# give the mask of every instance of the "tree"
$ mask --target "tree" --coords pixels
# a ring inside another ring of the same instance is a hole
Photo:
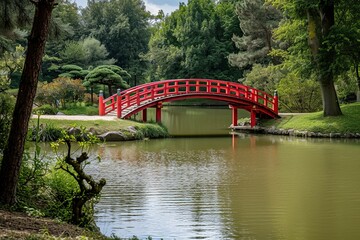
[[[150,36],[150,30],[149,25],[150,13],[146,11],[145,5],[142,0],[107,0],[103,1],[89,0],[88,5],[82,12],[84,20],[84,27],[88,30],[87,35],[92,36],[101,41],[109,52],[109,57],[115,59],[117,64],[122,68],[127,70],[132,77],[131,81],[132,83],[144,81],[143,76],[147,67],[145,62],[140,58],[140,54],[145,54],[148,50],[148,44]]]
[[[335,37],[333,30],[336,25],[335,16],[335,4],[334,0],[302,0],[298,1],[292,0],[273,0],[272,3],[281,9],[285,15],[285,19],[279,28],[285,28],[289,26],[289,22],[298,20],[305,22],[304,27],[297,37],[303,37],[305,32],[308,39],[302,39],[307,41],[307,48],[302,48],[305,44],[300,41],[291,48],[294,54],[304,53],[308,52],[309,62],[309,70],[314,73],[320,85],[322,95],[323,109],[324,116],[336,116],[342,114],[339,104],[336,91],[334,85],[334,76],[339,73],[335,67],[335,54],[336,56],[335,45],[328,41],[331,37]],[[287,32],[283,30],[285,36]]]
[[[9,86],[12,79],[13,75],[15,72],[19,72],[22,70],[24,62],[24,55],[23,57],[24,51],[25,51],[23,47],[19,45],[14,52],[5,51],[3,55],[0,59],[0,93],[7,89]]]
[[[117,61],[114,59],[109,59],[108,56],[109,54],[104,45],[98,40],[94,38],[90,37],[79,41],[71,41],[66,44],[64,50],[58,55],[62,60],[62,64],[75,64],[80,66],[86,69],[95,67],[101,65],[110,65],[115,63]]]
[[[336,4],[335,18],[337,21],[336,25],[332,29],[333,34],[329,38],[328,43],[335,46],[336,56],[335,58],[336,62],[336,68],[341,70],[343,72],[351,71],[356,78],[357,88],[357,101],[360,102],[360,42],[359,38],[360,32],[360,7],[357,1],[351,0],[347,1],[338,1]]]
[[[227,59],[229,53],[235,51],[235,46],[231,40],[232,33],[241,34],[241,30],[237,27],[239,23],[234,11],[234,4],[230,2],[224,2],[216,3],[210,0],[190,0],[187,5],[181,4],[179,9],[168,16],[156,26],[149,43],[150,49],[146,57],[150,65],[150,79],[160,79],[183,78],[197,77],[202,78],[213,78],[236,81],[241,74],[236,68],[229,66]]]
[[[18,95],[14,110],[12,123],[8,141],[4,151],[0,174],[0,202],[6,205],[10,205],[15,204],[16,190],[22,158],[27,130],[29,121],[31,115],[32,107],[35,96],[42,59],[49,30],[51,15],[55,4],[55,0],[39,0],[37,1],[32,1],[35,6],[35,10],[31,32],[28,39],[28,45],[23,72],[22,72]]]
[[[112,95],[112,90],[113,86],[118,87],[124,89],[128,88],[129,86],[125,80],[125,79],[129,79],[131,76],[124,70],[120,67],[115,65],[103,65],[97,67],[89,72],[89,74],[85,77],[84,86],[87,87],[92,87],[96,84],[102,84],[108,86],[109,97],[110,96]]]
[[[79,66],[75,65],[64,65],[59,68],[59,71],[63,72],[60,75],[59,73],[59,77],[65,77],[73,79],[79,79],[84,80],[87,75],[90,71],[89,70],[85,70]]]
[[[16,30],[18,28],[27,26],[31,19],[29,15],[29,8],[30,2],[27,0],[2,0],[0,3],[0,19],[1,17],[0,26],[0,55],[6,50],[10,50],[11,41],[10,40],[18,38],[20,36]]]
[[[42,103],[54,105],[57,107],[59,101],[62,107],[66,107],[66,102],[74,102],[82,100],[85,92],[85,88],[82,84],[81,79],[73,79],[65,77],[60,77],[55,79],[50,83],[45,83],[40,85],[38,91],[37,96],[37,100]]]
[[[271,63],[277,63],[276,59],[275,59],[269,55],[273,48],[277,45],[273,38],[273,29],[277,27],[282,17],[281,13],[277,9],[270,5],[264,3],[264,0],[241,0],[236,6],[236,13],[240,22],[240,27],[244,35],[240,36],[234,35],[232,39],[240,51],[237,53],[233,53],[229,55],[229,62],[232,66],[236,66],[244,70],[251,68],[253,64],[258,63],[258,64],[267,65]]]
[[[92,176],[86,173],[84,169],[89,163],[90,165],[89,157],[85,149],[88,149],[90,144],[94,143],[99,140],[94,136],[90,134],[86,134],[83,128],[80,136],[76,136],[63,133],[64,137],[57,142],[51,144],[53,149],[57,154],[59,144],[66,144],[67,148],[67,152],[65,155],[61,156],[58,154],[58,160],[56,166],[56,168],[60,169],[68,173],[71,177],[75,179],[79,187],[79,191],[76,191],[72,199],[72,216],[71,223],[78,225],[83,225],[90,224],[84,218],[83,207],[84,209],[85,204],[97,197],[98,197],[103,187],[106,183],[106,179],[101,178],[98,182],[94,180]],[[81,154],[74,159],[73,155],[80,150],[79,149],[73,152],[72,153],[71,144],[72,142],[76,142],[80,147]],[[77,141],[76,139],[80,139]]]

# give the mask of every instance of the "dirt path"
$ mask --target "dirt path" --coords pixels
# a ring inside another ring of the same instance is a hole
[[[87,121],[96,120],[113,121],[120,120],[115,116],[97,116],[79,115],[42,115],[41,114],[40,119],[51,119],[70,120],[82,120]],[[32,118],[36,118],[38,117],[37,115],[33,115]]]
[[[92,239],[104,239],[102,236],[88,231],[73,225],[64,223],[60,223],[54,220],[46,218],[40,218],[30,217],[23,213],[15,212],[11,212],[0,210],[0,239],[24,239],[33,234],[38,234],[45,239],[50,238],[50,236],[60,236],[69,239],[74,239],[78,236],[82,236],[83,235],[88,236]]]

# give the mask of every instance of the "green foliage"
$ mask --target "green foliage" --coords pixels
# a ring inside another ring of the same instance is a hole
[[[166,128],[157,124],[144,124],[140,126],[136,126],[135,129],[138,130],[138,134],[137,138],[139,139],[150,138],[163,138],[168,136],[169,135]]]
[[[265,91],[269,93],[273,93],[277,88],[280,78],[284,76],[283,75],[279,69],[277,69],[272,65],[265,67],[259,64],[254,64],[251,71],[246,74],[244,79],[241,80],[242,83],[249,86]]]
[[[30,2],[26,0],[17,0],[13,1],[1,1],[0,4],[0,17],[3,21],[0,21],[0,31],[1,35],[9,37],[13,35],[13,31],[17,28],[26,26],[29,22],[30,19],[28,6],[29,7],[30,6]]]
[[[84,81],[84,86],[87,87],[92,87],[97,84],[102,84],[108,86],[109,94],[110,97],[112,94],[112,88],[115,87],[123,89],[125,89],[129,87],[128,83],[125,80],[130,78],[130,75],[124,70],[120,67],[115,65],[102,65],[95,68],[89,72]]]
[[[21,72],[21,71],[23,67],[25,58],[24,59],[24,54],[25,50],[22,46],[18,45],[15,50],[16,51],[5,51],[5,52],[0,59],[0,92],[2,92],[9,88],[11,81],[16,82],[17,82],[17,84],[11,84],[13,85],[17,85],[20,77],[17,73]]]
[[[42,104],[49,104],[53,106],[59,107],[60,106],[65,107],[67,102],[75,102],[80,100],[84,97],[85,89],[80,79],[73,80],[69,78],[59,77],[61,78],[54,79],[54,81],[50,83],[39,84],[36,100]]]
[[[311,112],[318,111],[322,108],[321,96],[318,82],[312,78],[313,79],[305,79],[293,73],[287,73],[280,81],[278,85],[278,89],[281,111],[288,112]]]
[[[274,40],[272,34],[273,29],[277,27],[282,17],[280,12],[272,6],[264,3],[264,0],[243,0],[238,3],[236,7],[236,14],[238,15],[240,22],[240,27],[244,35],[240,36],[234,35],[232,39],[237,47],[240,51],[238,53],[229,55],[229,62],[232,66],[236,66],[241,69],[245,69],[251,67],[255,63],[266,65],[270,63],[275,63],[278,61],[267,54],[278,44]]]
[[[64,50],[60,53],[60,57],[63,63],[68,64],[76,64],[82,67],[86,68],[90,68],[95,67],[99,65],[110,64],[114,64],[116,60],[112,59],[107,59],[109,54],[105,46],[98,40],[91,37],[89,37],[79,41],[74,41],[68,42],[65,46]],[[73,70],[78,70],[77,68]],[[63,69],[67,71],[67,69]]]
[[[37,107],[32,111],[36,114],[55,115],[58,113],[58,109],[57,108],[52,106],[48,104],[44,104],[44,105]]]
[[[97,106],[86,106],[84,102],[80,103],[80,102],[76,103],[70,104],[66,107],[68,108],[62,108],[61,111],[62,112],[67,115],[84,115],[95,116],[99,114],[99,111]]]
[[[23,158],[18,185],[17,196],[18,201],[17,203],[17,207],[25,210],[29,214],[40,216],[46,216],[45,209],[39,208],[41,201],[45,200],[44,197],[43,192],[46,188],[45,180],[45,176],[49,170],[50,160],[44,158],[45,155],[41,153],[41,148],[36,141],[33,152],[28,148],[24,151]]]
[[[59,139],[63,136],[62,131],[63,130],[59,128],[54,126],[53,124],[41,124],[39,127],[35,125],[29,126],[28,133],[28,139],[30,139],[32,141],[36,141],[38,137],[39,142],[40,141],[45,142],[50,142],[55,141]]]
[[[72,215],[72,199],[75,194],[79,191],[79,187],[74,179],[70,175],[63,171],[60,171],[56,169],[52,169],[50,173],[46,176],[46,185],[48,189],[48,194],[50,198],[51,204],[49,204],[46,210],[46,215],[53,218],[58,219],[65,222],[70,222]]]
[[[15,101],[14,97],[8,94],[4,93],[0,93],[0,155],[3,151],[7,141],[12,119],[12,114],[15,103]]]
[[[99,141],[99,139],[93,135],[86,132],[84,127],[81,127],[81,132],[75,135],[71,135],[63,131],[63,137],[56,142],[51,143],[51,147],[57,156],[56,169],[61,169],[74,179],[79,188],[73,194],[71,203],[72,211],[71,222],[77,225],[83,226],[92,227],[94,223],[93,214],[93,207],[103,187],[106,183],[106,180],[102,178],[98,182],[93,179],[93,177],[85,172],[85,167],[91,163],[86,151],[90,150],[91,145]],[[67,148],[63,153],[59,151],[59,147],[61,144],[65,144]],[[72,151],[72,143],[76,143],[79,147]],[[97,159],[100,160],[99,156]]]
[[[241,35],[241,31],[238,27],[239,23],[234,11],[234,3],[228,2],[222,2],[216,3],[210,0],[194,0],[188,2],[188,5],[182,4],[180,8],[164,19],[161,23],[157,25],[151,38],[149,43],[150,49],[144,58],[148,60],[150,65],[149,77],[151,81],[162,79],[183,78],[211,78],[235,81],[238,79],[241,73],[235,68],[230,67],[227,60],[227,55],[235,50],[234,46],[230,38],[234,33]]]
[[[109,52],[109,57],[115,59],[117,64],[128,71],[132,77],[130,82],[132,83],[139,82],[144,80],[144,74],[146,66],[145,62],[141,60],[139,55],[147,52],[150,35],[150,31],[149,24],[150,14],[146,11],[144,2],[140,0],[127,0],[95,1],[91,0],[82,12],[84,19],[84,26],[87,31],[87,35],[93,36],[106,46],[106,48]]]

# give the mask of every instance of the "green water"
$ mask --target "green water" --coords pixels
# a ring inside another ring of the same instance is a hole
[[[89,170],[97,177],[102,176],[108,179],[100,201],[96,206],[96,221],[102,232],[107,235],[115,234],[121,237],[129,237],[136,235],[142,239],[151,236],[155,239],[303,239],[311,240],[347,239],[360,239],[360,151],[360,142],[355,140],[307,139],[258,135],[241,135],[221,137],[176,138],[145,141],[110,143],[98,146],[96,150],[104,160]],[[193,111],[188,110],[196,115],[192,124],[202,128],[214,129],[213,124],[218,114],[209,109],[198,109]],[[179,124],[181,131],[190,131],[187,124]],[[187,121],[180,115],[176,121],[183,123]]]
[[[182,136],[207,136],[211,135],[216,136],[229,134],[229,127],[232,122],[231,110],[227,107],[197,107],[179,106],[167,107],[165,106],[162,110],[162,122],[168,129],[170,134],[177,137]],[[155,109],[149,107],[148,112],[148,121],[155,121]],[[239,110],[238,115],[238,119],[242,118],[249,117],[249,113],[244,110]],[[141,112],[136,118],[141,119]]]

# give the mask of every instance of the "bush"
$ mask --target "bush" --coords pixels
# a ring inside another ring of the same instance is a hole
[[[70,222],[72,215],[72,199],[75,193],[79,191],[79,188],[75,179],[65,172],[54,169],[46,176],[46,183],[49,200],[46,209],[43,210],[46,216],[59,219],[65,222]]]
[[[49,124],[42,125],[42,123],[40,126],[36,126],[34,125],[28,128],[28,139],[32,140],[30,141],[35,141],[38,139],[39,141],[48,142],[56,141],[57,140],[63,136],[62,133],[62,129],[54,127],[53,125]]]
[[[46,104],[44,105],[43,105],[34,109],[33,112],[37,114],[56,115],[58,112],[57,108],[50,106],[52,105]]]
[[[39,84],[36,100],[41,103],[48,104],[53,104],[57,102],[56,104],[60,103],[61,107],[65,107],[67,103],[75,102],[82,100],[86,89],[82,84],[81,80],[79,79],[74,80],[69,78],[59,77],[61,78],[54,79],[53,82],[44,84]]]
[[[89,93],[85,93],[84,98],[84,102],[90,105],[95,104],[97,105],[99,100],[98,95],[94,93],[93,96],[93,103],[91,103],[91,94]]]
[[[157,124],[146,124],[143,126],[139,126],[135,127],[139,132],[140,136],[137,136],[141,139],[142,138],[163,138],[168,136],[169,135],[167,129],[163,126],[161,126]]]
[[[12,118],[12,114],[15,103],[15,98],[5,93],[1,93],[0,96],[0,153],[2,153],[6,144],[8,137],[10,129]]]
[[[85,103],[81,103],[77,104],[73,104],[70,106],[66,108],[61,109],[62,112],[67,115],[97,115],[100,113],[98,113],[99,111],[97,107],[91,106],[85,106],[84,107]]]

